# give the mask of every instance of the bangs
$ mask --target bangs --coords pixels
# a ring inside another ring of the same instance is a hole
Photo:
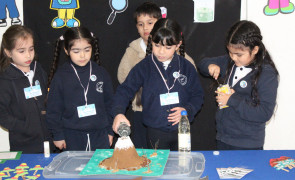
[[[155,33],[152,37],[152,41],[157,44],[165,45],[170,46],[179,44],[179,42],[178,42],[173,38],[174,36],[172,32],[166,29],[161,29]]]

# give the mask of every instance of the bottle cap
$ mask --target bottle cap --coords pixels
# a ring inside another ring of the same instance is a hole
[[[121,122],[118,128],[118,130],[117,130],[120,137],[126,137],[130,135],[131,131],[130,127],[125,123],[123,122]]]
[[[186,110],[182,110],[184,111],[181,111],[181,115],[187,115],[187,111]]]

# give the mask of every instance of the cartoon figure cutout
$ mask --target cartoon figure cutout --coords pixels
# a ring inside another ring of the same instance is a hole
[[[77,9],[79,9],[79,0],[51,0],[51,4],[50,9],[53,9],[58,11],[58,16],[55,18],[53,20],[51,24],[52,27],[55,28],[61,28],[65,26],[69,27],[68,28],[81,26],[80,25],[80,21],[76,18],[74,16],[76,8]]]
[[[107,24],[110,25],[112,24],[116,16],[116,13],[120,13],[125,11],[127,9],[128,5],[128,0],[109,0],[109,4],[112,10],[112,11],[107,20]]]
[[[7,20],[6,7],[9,13],[9,17],[11,18],[11,25],[21,25],[22,23],[20,19],[19,18],[19,13],[16,4],[15,0],[0,0],[0,27],[6,27],[7,25],[6,18]]]
[[[267,4],[264,8],[264,14],[268,16],[270,16],[278,14],[280,12],[284,14],[292,13],[294,10],[294,4],[288,0],[268,0],[268,6]]]

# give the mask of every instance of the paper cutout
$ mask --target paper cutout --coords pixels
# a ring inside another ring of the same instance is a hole
[[[31,176],[27,176],[24,178],[29,179],[33,179],[33,180],[38,178],[42,175],[39,174],[37,175]]]
[[[253,171],[252,169],[248,169],[236,167],[234,168],[228,167],[230,168],[216,168],[217,171],[220,179],[240,179],[242,178],[249,173]]]
[[[50,7],[50,9],[57,10],[58,12],[58,16],[53,19],[51,23],[51,26],[54,28],[61,28],[65,26],[69,28],[74,27],[79,27],[80,25],[80,21],[76,18],[74,17],[75,13],[75,10],[80,8],[79,4],[79,0],[51,0]]]
[[[0,172],[0,180],[2,180],[3,177],[10,177],[10,174],[9,176],[2,172]]]
[[[282,156],[279,158],[270,159],[270,166],[274,167],[277,170],[283,170],[287,172],[295,167],[295,163],[294,159],[289,158],[291,157]],[[289,168],[289,170],[287,169],[285,168]]]
[[[16,173],[15,177],[17,177],[21,176],[23,180],[25,180],[25,177],[24,177],[27,173],[28,175],[28,172],[23,170],[19,170],[14,172]]]
[[[0,27],[6,27],[7,25],[6,18],[7,20],[7,15],[9,12],[9,16],[11,19],[11,25],[21,25],[22,23],[22,22],[19,18],[20,15],[19,14],[18,8],[17,8],[15,0],[0,0],[0,7],[3,7],[0,10]],[[8,11],[8,13],[6,13],[6,8]]]
[[[18,180],[18,176],[14,176],[14,177],[7,179],[5,180]]]
[[[41,165],[36,165],[35,167],[30,169],[30,171],[34,170],[35,171],[33,175],[37,175],[36,174],[38,170],[42,170],[45,169],[40,166]]]
[[[128,0],[109,0],[109,4],[112,10],[112,11],[107,20],[107,24],[110,25],[112,24],[116,16],[116,13],[121,13],[125,11],[127,9],[128,5]]]
[[[272,16],[278,14],[279,12],[283,14],[288,14],[294,12],[294,4],[288,0],[268,0],[268,4],[265,6],[263,11],[265,15],[270,16]]]
[[[9,172],[15,171],[15,169],[10,169],[9,167],[5,167],[7,168],[4,168],[4,170],[0,172],[7,173],[8,177],[10,177],[11,176]]]
[[[5,167],[1,172],[0,170],[0,180],[2,180],[1,178],[4,177],[10,177],[9,179],[4,179],[7,180],[14,180],[19,178],[17,177],[21,177],[24,179],[22,180],[29,179],[33,179],[33,180],[37,179],[42,175],[38,174],[36,176],[37,171],[45,169],[39,165],[35,165],[34,168],[30,168],[30,170],[29,167],[26,163],[22,163],[18,166],[14,168],[16,169],[12,169],[8,167]],[[34,173],[33,175],[29,175],[29,173],[28,169],[31,171],[34,171]],[[15,174],[17,174],[13,177],[11,177],[12,171]]]
[[[30,167],[26,165],[28,164],[24,163],[22,163],[14,169],[18,170],[21,169],[22,170],[27,169]]]

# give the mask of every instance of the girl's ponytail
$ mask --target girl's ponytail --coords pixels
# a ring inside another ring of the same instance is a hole
[[[100,55],[99,50],[99,45],[98,40],[99,42],[98,38],[94,35],[92,35],[93,41],[93,49],[94,47],[93,51],[94,61],[99,65],[101,65],[100,57],[98,56]]]
[[[150,55],[151,53],[152,55],[152,40],[150,36],[148,39],[148,40],[146,52],[146,56]]]
[[[50,71],[48,78],[48,83],[47,85],[49,89],[50,87],[50,85],[52,80],[57,68],[59,62],[60,50],[61,38],[59,38],[56,40],[55,47],[54,56]],[[62,35],[61,37],[63,37]]]
[[[181,33],[182,43],[179,48],[179,54],[183,57],[185,57],[185,42],[184,38],[183,33]]]

